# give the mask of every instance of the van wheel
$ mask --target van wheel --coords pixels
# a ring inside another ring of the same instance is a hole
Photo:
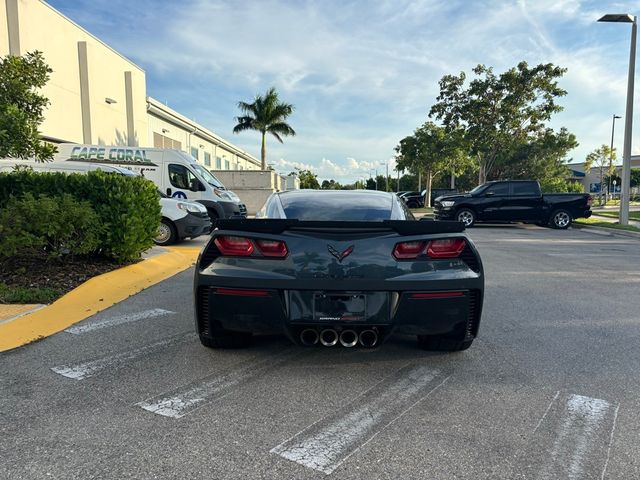
[[[155,238],[154,237],[154,242],[158,245],[164,246],[174,244],[177,240],[177,233],[175,228],[171,221],[163,217],[158,228],[158,232]]]
[[[560,229],[567,229],[571,225],[572,221],[571,215],[565,210],[560,209],[553,212],[551,218],[550,223],[553,228]]]

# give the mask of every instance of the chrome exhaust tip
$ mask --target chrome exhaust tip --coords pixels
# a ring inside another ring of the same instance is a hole
[[[319,340],[319,336],[318,332],[314,329],[304,329],[300,334],[300,341],[303,345],[308,346],[312,346],[317,344]]]
[[[358,334],[353,330],[343,330],[341,333],[339,338],[341,345],[348,348],[353,347],[358,344]]]
[[[323,346],[330,347],[334,346],[338,343],[339,337],[337,332],[333,329],[325,329],[321,331],[319,338],[320,342]]]
[[[378,341],[378,335],[376,331],[370,329],[366,329],[361,332],[359,338],[360,344],[364,347],[370,348],[376,345]]]

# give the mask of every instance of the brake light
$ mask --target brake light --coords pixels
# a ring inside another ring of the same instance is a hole
[[[443,239],[430,241],[427,250],[427,255],[432,258],[442,259],[458,257],[467,244],[463,238],[452,238],[450,239]]]
[[[438,299],[445,298],[460,297],[465,296],[465,292],[456,291],[458,292],[436,292],[424,293],[420,292],[418,293],[412,293],[410,297],[412,299]]]
[[[397,259],[401,260],[417,258],[424,250],[427,242],[421,241],[413,241],[411,242],[405,242],[397,243],[394,248],[393,252],[393,256]]]
[[[288,249],[285,242],[281,241],[269,240],[256,240],[256,244],[260,253],[266,257],[273,257],[282,258],[286,257],[288,253]]]
[[[253,242],[248,238],[232,236],[221,236],[215,238],[214,243],[223,255],[228,256],[250,256],[254,250]]]

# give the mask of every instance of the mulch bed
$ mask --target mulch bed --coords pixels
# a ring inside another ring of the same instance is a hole
[[[0,282],[12,287],[39,288],[52,288],[58,290],[63,295],[93,277],[116,269],[125,265],[104,257],[80,257],[60,259],[51,259],[44,255],[34,255],[32,256],[16,256],[0,262]]]

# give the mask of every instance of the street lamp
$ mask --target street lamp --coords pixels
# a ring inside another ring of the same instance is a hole
[[[609,174],[609,180],[608,187],[607,192],[608,190],[609,197],[611,197],[611,189],[613,157],[613,149],[614,139],[615,123],[616,119],[620,119],[622,117],[614,114],[612,116],[612,127],[611,142],[610,151]]]
[[[597,21],[601,22],[632,23],[632,27],[629,64],[627,96],[626,101],[623,159],[621,194],[619,221],[620,225],[628,225],[629,219],[630,183],[630,164],[633,108],[633,102],[635,67],[637,26],[637,16],[628,14],[606,14]]]

